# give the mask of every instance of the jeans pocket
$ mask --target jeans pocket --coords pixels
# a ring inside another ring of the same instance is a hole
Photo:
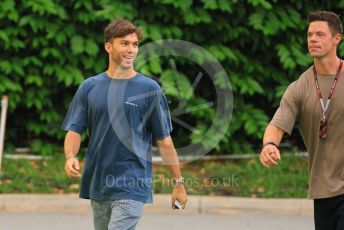
[[[121,211],[122,213],[126,213],[131,216],[134,217],[141,217],[143,209],[143,203],[138,201],[126,199],[124,200],[120,200],[114,201],[112,205],[112,209],[116,209]]]
[[[130,200],[130,211],[131,215],[138,217],[141,217],[143,209],[143,203],[138,201],[132,200]]]

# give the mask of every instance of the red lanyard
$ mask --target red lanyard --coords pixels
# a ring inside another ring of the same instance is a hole
[[[313,65],[314,78],[317,91],[318,96],[323,113],[323,121],[327,120],[326,119],[326,115],[325,114],[327,110],[329,105],[334,91],[338,81],[342,66],[343,62],[341,59],[339,67],[336,74],[334,81],[331,88],[330,93],[326,102],[326,105],[324,105],[324,104],[321,93],[319,85],[316,71],[314,66]]]

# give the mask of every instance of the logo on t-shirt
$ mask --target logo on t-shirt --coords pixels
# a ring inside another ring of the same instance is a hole
[[[138,107],[138,105],[134,103],[127,101],[124,103],[132,106]]]

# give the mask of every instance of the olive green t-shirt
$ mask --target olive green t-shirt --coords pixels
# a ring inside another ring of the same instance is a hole
[[[319,137],[319,133],[320,121],[322,117],[322,111],[314,81],[313,67],[311,67],[301,75],[299,79],[289,85],[280,103],[279,107],[270,123],[282,129],[290,135],[296,120],[300,121],[300,130],[306,147],[309,153],[309,183],[308,198],[315,199],[331,197],[344,193],[344,75],[343,68],[326,114],[328,119],[327,134],[325,139]],[[322,96],[325,105],[335,77],[334,75],[318,75],[318,80]]]

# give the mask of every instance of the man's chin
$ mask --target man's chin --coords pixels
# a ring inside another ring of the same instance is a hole
[[[312,58],[321,58],[325,55],[322,54],[316,53],[309,53]]]
[[[132,63],[130,64],[122,63],[121,66],[121,68],[125,70],[132,69],[133,68],[133,64]]]

